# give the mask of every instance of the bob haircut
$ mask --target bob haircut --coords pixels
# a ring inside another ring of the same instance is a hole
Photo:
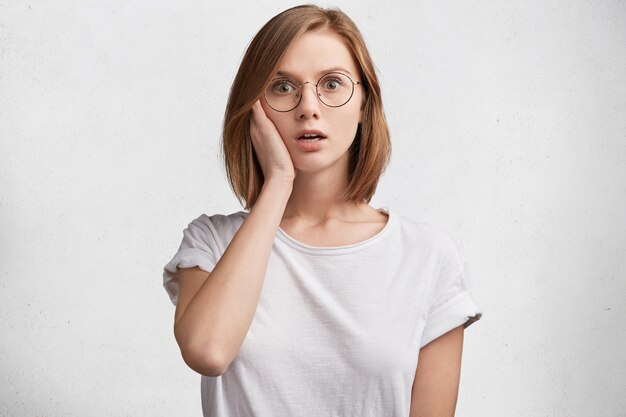
[[[372,61],[361,34],[352,20],[338,8],[324,9],[310,3],[290,8],[276,15],[263,26],[248,46],[230,90],[224,117],[221,149],[227,177],[231,187],[240,202],[245,201],[245,209],[250,209],[257,200],[264,182],[263,172],[256,156],[250,135],[251,107],[263,94],[265,88],[276,72],[278,64],[292,41],[307,32],[320,29],[332,31],[340,36],[358,65],[364,91],[363,116],[349,151],[349,184],[343,196],[344,201],[369,203],[376,189],[379,179],[391,158],[391,146],[388,126],[384,115],[379,84]]]

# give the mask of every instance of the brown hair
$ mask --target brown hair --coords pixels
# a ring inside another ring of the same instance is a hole
[[[230,91],[224,117],[221,150],[229,183],[240,202],[245,201],[245,209],[250,209],[258,198],[264,181],[262,169],[255,154],[250,135],[251,107],[263,93],[264,88],[277,69],[278,64],[292,41],[308,31],[319,29],[330,30],[341,36],[358,65],[365,94],[364,109],[362,121],[358,126],[355,138],[349,150],[350,158],[348,177],[349,182],[343,200],[369,203],[376,189],[379,179],[391,157],[391,146],[388,126],[384,115],[379,84],[372,61],[360,32],[352,20],[338,8],[321,8],[315,5],[307,4],[290,8],[275,16],[264,25],[252,40],[245,53]]]

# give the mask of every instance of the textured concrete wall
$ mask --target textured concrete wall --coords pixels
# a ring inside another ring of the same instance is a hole
[[[7,1],[0,3],[0,254],[2,265],[0,276],[0,416],[201,416],[199,376],[183,364],[172,331],[174,309],[161,285],[161,269],[174,253],[187,223],[202,213],[226,213],[240,209],[227,184],[218,156],[220,129],[229,87],[248,41],[271,16],[297,3],[265,0],[256,2],[50,1]],[[447,229],[465,246],[476,300],[483,309],[483,319],[467,329],[457,416],[491,417],[566,416],[625,416],[626,262],[626,3],[622,1],[497,1],[390,2],[320,2],[321,6],[338,5],[361,27],[379,72],[393,144],[393,158],[372,203]]]

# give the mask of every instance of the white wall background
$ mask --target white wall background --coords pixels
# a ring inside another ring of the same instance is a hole
[[[0,416],[201,416],[200,376],[185,366],[173,336],[173,308],[162,286],[162,268],[175,252],[187,223],[202,213],[227,213],[241,209],[229,188],[217,155],[220,131],[228,90],[248,42],[267,20],[297,1],[161,2],[145,1],[7,1],[0,3],[0,261]],[[489,417],[568,416],[625,417],[626,342],[626,1],[477,1],[407,2],[398,3],[343,1],[316,4],[341,7],[360,26],[379,72],[393,141],[393,158],[372,203],[449,230],[465,247],[473,278],[473,293],[485,316],[467,330],[457,415]]]

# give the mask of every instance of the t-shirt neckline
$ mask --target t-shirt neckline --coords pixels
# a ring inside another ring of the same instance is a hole
[[[322,254],[326,255],[331,254],[341,254],[355,251],[369,246],[375,243],[384,237],[396,223],[396,217],[395,212],[391,211],[386,207],[382,207],[376,210],[388,214],[388,218],[384,227],[376,234],[365,240],[348,245],[336,246],[312,246],[299,241],[290,236],[280,227],[277,229],[276,236],[282,241],[293,248],[305,253],[314,254]]]

